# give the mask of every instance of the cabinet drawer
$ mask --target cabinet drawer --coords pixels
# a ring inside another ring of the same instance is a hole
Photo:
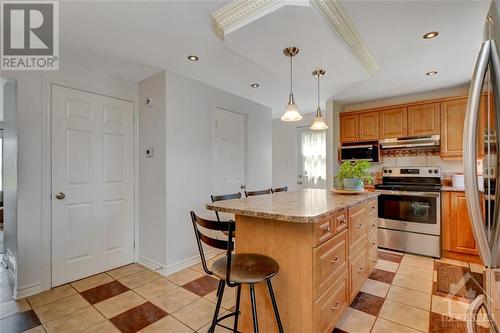
[[[347,228],[347,210],[345,209],[342,210],[337,212],[335,216],[335,222],[334,220],[335,226],[335,232],[338,233],[343,230]]]
[[[361,243],[366,240],[367,235],[368,211],[368,204],[363,204],[349,209],[348,213],[349,227],[349,242],[351,251],[355,248]]]
[[[347,255],[348,251],[347,234],[347,229],[316,248],[313,249],[313,277],[314,299],[318,299],[333,282],[341,275],[347,271]]]
[[[348,260],[350,260],[349,265],[350,290],[350,300],[354,299],[357,293],[363,284],[368,274],[367,269],[367,262],[368,260],[367,255],[367,251],[366,246],[359,251]]]
[[[373,247],[377,248],[377,233],[375,229],[375,232],[370,232],[368,238],[368,247],[370,250],[370,252]]]
[[[377,200],[373,200],[367,203],[368,209],[368,214],[370,218],[375,217],[379,218],[378,217],[378,204]]]
[[[329,217],[314,223],[313,227],[314,229],[314,242],[315,242],[314,246],[316,246],[324,242],[329,239],[334,235],[335,231],[334,227],[332,227],[332,220],[334,219],[335,215],[333,215]]]
[[[323,333],[328,333],[332,332],[338,320],[348,304],[348,280],[347,275],[345,272],[338,281],[334,284],[314,303],[314,332]]]

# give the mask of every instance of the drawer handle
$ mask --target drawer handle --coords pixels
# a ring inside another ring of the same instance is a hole
[[[358,229],[359,229],[363,228],[363,224],[359,224],[355,227]]]
[[[372,245],[376,245],[376,244],[375,240],[373,243],[372,241]]]
[[[335,259],[330,262],[333,264],[338,263],[340,260],[337,256]]]
[[[345,218],[343,217],[337,218],[337,220],[342,224],[346,223],[345,222]]]
[[[330,230],[330,226],[324,226],[326,227],[322,227],[323,234],[324,233],[330,232],[331,228]]]
[[[363,272],[363,267],[359,267],[361,268],[358,268],[357,272],[359,273]]]
[[[377,260],[372,260],[372,263],[377,263]]]
[[[373,206],[370,208],[375,209],[376,208],[375,205],[371,205]]]
[[[331,310],[335,311],[340,309],[340,303],[338,302],[336,302],[334,306],[332,306]]]
[[[374,223],[373,222],[372,227],[376,227],[377,225],[378,224]]]

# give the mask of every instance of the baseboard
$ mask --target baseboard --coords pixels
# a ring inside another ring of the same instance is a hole
[[[442,250],[442,257],[457,260],[475,263],[482,264],[483,264],[479,256],[470,254],[455,252],[447,250]]]
[[[14,299],[19,299],[27,297],[33,295],[37,294],[43,291],[42,285],[41,282],[40,282],[22,287],[17,288],[14,292]]]
[[[146,257],[139,255],[137,262],[163,275],[168,275],[172,274],[181,270],[192,266],[200,262],[201,262],[200,256],[196,255],[185,259],[173,264],[167,265],[166,266]],[[205,250],[205,255],[207,259],[211,258],[215,256],[220,253],[220,250],[213,249],[209,250]]]

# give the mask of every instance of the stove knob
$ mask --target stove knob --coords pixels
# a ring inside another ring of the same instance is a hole
[[[385,170],[382,172],[386,173],[389,171]]]
[[[435,169],[434,172],[436,175],[438,173],[438,169]]]
[[[392,170],[387,171],[390,173],[392,173]]]
[[[428,173],[430,173],[431,175],[432,171],[431,168],[430,170],[429,168]]]

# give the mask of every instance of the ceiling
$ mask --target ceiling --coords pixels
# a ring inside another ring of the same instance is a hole
[[[366,47],[378,66],[378,70],[369,75],[337,35],[330,30],[318,13],[302,2],[300,6],[284,6],[226,35],[222,41],[212,30],[212,13],[229,1],[72,1],[60,2],[61,66],[66,61],[90,67],[130,81],[140,81],[164,68],[268,106],[273,109],[273,117],[279,117],[283,112],[289,90],[289,62],[282,52],[282,48],[293,45],[301,49],[294,61],[294,95],[302,113],[314,112],[316,105],[316,82],[311,73],[316,68],[326,68],[326,74],[322,80],[322,104],[331,99],[346,103],[354,103],[460,85],[469,81],[482,38],[484,21],[491,1],[419,1],[349,1],[339,1],[350,18]],[[431,40],[421,39],[424,32],[439,30],[439,36]],[[191,63],[185,57],[191,54],[199,55],[200,61]],[[424,74],[431,70],[437,70],[439,74],[431,77]],[[250,84],[255,82],[261,84],[258,89],[251,88]]]

